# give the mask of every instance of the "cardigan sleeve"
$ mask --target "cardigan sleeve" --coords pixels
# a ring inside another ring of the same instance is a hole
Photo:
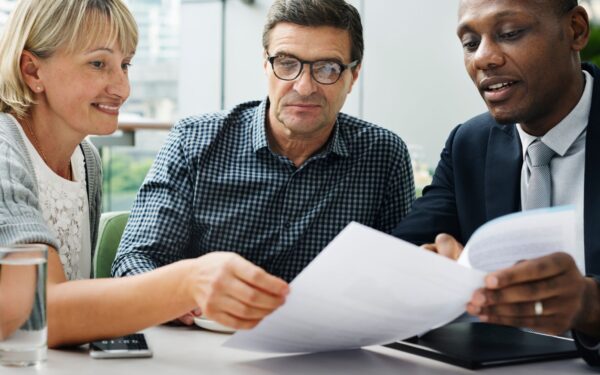
[[[45,222],[40,207],[38,197],[38,191],[33,168],[24,149],[23,141],[7,127],[2,124],[3,128],[0,132],[0,244],[13,244],[42,243],[58,248],[58,240],[52,233]]]

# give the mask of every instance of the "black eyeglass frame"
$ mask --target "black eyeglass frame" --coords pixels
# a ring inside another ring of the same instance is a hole
[[[358,65],[359,61],[355,60],[347,64],[342,63],[334,60],[324,60],[310,61],[302,60],[294,56],[281,55],[277,55],[271,56],[267,53],[267,60],[271,64],[272,70],[275,76],[279,79],[285,81],[292,81],[296,79],[301,75],[303,71],[304,65],[308,64],[311,77],[314,81],[320,84],[325,85],[332,85],[338,82],[345,70],[354,68]],[[324,83],[318,80],[315,76],[313,69],[313,64],[320,62],[332,62],[337,64],[341,67],[340,72],[337,78],[334,82],[328,83]],[[285,57],[292,58],[300,62],[300,68],[296,76],[292,78],[283,78],[277,75],[275,71],[274,65],[274,60],[279,57]]]

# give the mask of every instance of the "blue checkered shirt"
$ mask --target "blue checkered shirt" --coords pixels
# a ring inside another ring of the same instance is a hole
[[[405,145],[398,136],[389,131],[344,114],[339,114],[333,133],[324,149],[297,167],[287,158],[270,151],[265,130],[268,101],[241,104],[230,111],[186,118],[176,124],[158,155],[137,196],[112,269],[114,276],[138,274],[186,258],[197,257],[212,251],[233,251],[273,274],[290,281],[352,220],[389,233],[408,211],[414,199],[414,188],[410,158]]]

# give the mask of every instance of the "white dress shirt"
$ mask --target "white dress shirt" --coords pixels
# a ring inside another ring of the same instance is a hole
[[[585,79],[585,88],[579,102],[568,115],[542,137],[541,141],[553,150],[557,154],[551,161],[550,166],[552,185],[551,206],[572,205],[576,207],[576,249],[564,249],[572,255],[580,271],[585,275],[584,226],[584,191],[585,169],[585,148],[586,132],[592,100],[593,78],[588,72],[583,71]],[[530,135],[523,130],[520,124],[517,124],[517,130],[520,137],[524,160],[527,148],[537,137]],[[521,205],[524,206],[523,198],[527,188],[529,173],[526,163],[523,163],[521,175]]]

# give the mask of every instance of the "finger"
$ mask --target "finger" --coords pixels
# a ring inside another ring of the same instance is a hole
[[[191,314],[196,317],[200,317],[202,315],[202,311],[200,307],[199,307],[195,308],[195,309],[191,311]]]
[[[475,292],[471,302],[476,305],[485,306],[510,303],[527,302],[533,302],[563,295],[573,297],[577,295],[577,291],[572,290],[579,284],[573,282],[572,278],[567,274],[561,274],[555,277],[508,286],[501,289],[481,289]]]
[[[215,314],[216,313],[223,312],[242,320],[259,320],[263,318],[274,310],[274,308],[266,309],[254,307],[248,305],[240,301],[230,297],[224,297],[215,304],[207,306],[207,313]]]
[[[466,307],[467,312],[472,315],[479,315],[482,308],[486,305],[485,294],[485,289],[481,288],[475,291],[472,296]]]
[[[534,302],[526,302],[507,304],[501,304],[490,306],[481,307],[470,304],[467,305],[467,312],[473,315],[486,315],[490,316],[495,315],[505,317],[529,317],[549,315],[561,315],[566,302],[559,298],[550,298],[544,300]],[[537,316],[535,306],[537,302],[542,302],[543,312]]]
[[[268,293],[279,296],[286,296],[289,292],[288,284],[284,280],[269,274],[261,268],[240,257],[235,257],[233,265],[233,271],[236,276],[248,284],[260,289]]]
[[[240,279],[230,278],[225,284],[224,294],[251,307],[259,308],[267,310],[272,310],[282,305],[285,301],[285,296],[271,294],[246,283]]]
[[[434,243],[428,243],[426,244],[421,245],[421,248],[437,253],[437,249]]]
[[[463,246],[452,236],[445,233],[441,233],[436,236],[435,240],[435,244],[438,253],[452,259],[458,259],[459,256],[463,249]]]
[[[186,313],[188,314],[183,315],[177,319],[177,323],[178,322],[184,325],[189,326],[193,324],[194,324],[194,318],[192,314],[190,313]]]
[[[503,288],[509,285],[535,280],[547,278],[560,274],[576,270],[576,266],[571,256],[563,252],[559,252],[538,258],[520,262],[509,268],[490,273],[485,279],[485,284],[487,288],[494,289]]]

